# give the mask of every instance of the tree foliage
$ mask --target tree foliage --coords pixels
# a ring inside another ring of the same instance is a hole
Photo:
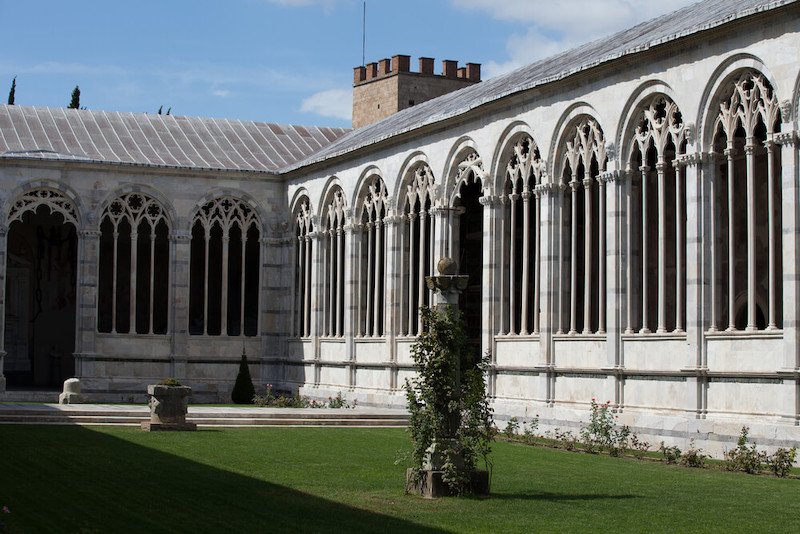
[[[241,358],[240,366],[232,393],[232,401],[236,404],[253,404],[254,400],[255,392],[250,373],[246,355],[243,350]]]
[[[16,75],[12,80],[12,82],[7,101],[8,105],[14,105],[15,103],[16,78]]]
[[[79,88],[80,87],[76,85],[72,92],[70,104],[68,105],[68,109],[80,109],[80,97],[81,93]]]
[[[420,309],[424,330],[412,348],[412,357],[416,365],[417,377],[406,380],[405,387],[410,418],[409,427],[413,448],[412,454],[413,468],[419,472],[423,467],[428,450],[434,442],[444,447],[445,461],[443,479],[453,492],[462,493],[469,490],[470,481],[479,459],[483,460],[487,469],[492,469],[489,456],[494,435],[492,412],[486,393],[485,375],[488,364],[487,356],[475,362],[460,314],[448,306],[443,312],[424,307]]]

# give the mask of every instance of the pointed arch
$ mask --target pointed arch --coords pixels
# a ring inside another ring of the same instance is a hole
[[[305,189],[300,189],[295,195],[292,202],[292,216],[296,245],[294,249],[294,307],[292,333],[295,337],[307,337],[311,335],[311,298],[312,294],[311,290],[314,241],[311,237],[315,230],[315,218],[308,194]]]
[[[190,298],[190,335],[243,336],[252,337],[258,335],[259,286],[262,231],[262,220],[256,203],[252,200],[219,191],[206,196],[196,209],[191,221]]]
[[[658,90],[665,88],[663,84],[651,83],[640,93],[627,118],[623,137],[620,142],[622,149],[622,165],[627,169],[629,178],[625,183],[628,221],[625,240],[627,249],[625,266],[626,294],[626,332],[647,334],[653,331],[660,333],[671,332],[680,333],[684,331],[686,270],[684,254],[686,244],[685,223],[686,204],[684,167],[681,162],[687,150],[690,127],[685,122],[681,110],[671,97]]]
[[[374,173],[362,180],[360,189],[357,195],[355,234],[356,261],[354,266],[356,282],[356,292],[353,296],[356,302],[356,314],[355,335],[359,337],[379,337],[385,334],[385,269],[387,254],[387,240],[385,220],[388,214],[388,192],[381,175]]]
[[[608,159],[606,155],[606,139],[602,128],[593,115],[588,114],[589,108],[584,104],[579,103],[571,107],[559,123],[564,126],[558,131],[558,140],[553,149],[553,181],[569,191],[560,197],[559,208],[561,212],[560,238],[558,245],[560,261],[559,285],[557,303],[558,333],[581,334],[605,333],[605,231],[605,182],[599,179],[601,173],[605,171]]]
[[[709,105],[704,122],[704,137],[717,159],[712,179],[717,201],[712,206],[716,237],[712,246],[714,261],[711,267],[711,280],[718,298],[712,303],[711,329],[724,328],[729,331],[777,330],[782,322],[782,202],[779,181],[781,174],[781,154],[774,139],[781,129],[783,120],[780,104],[774,82],[757,59],[750,57],[730,59],[718,69],[719,77],[708,86]],[[740,299],[744,290],[746,299]],[[761,306],[767,301],[766,310]]]
[[[344,261],[347,248],[345,226],[350,223],[351,211],[348,207],[345,194],[337,178],[332,177],[326,186],[320,211],[319,228],[321,235],[318,253],[323,260],[323,275],[321,283],[322,318],[321,335],[328,337],[344,337]]]
[[[125,187],[105,202],[99,216],[98,320],[98,332],[133,334],[166,334],[168,326],[170,251],[170,237],[172,222],[167,210],[161,201],[135,187]]]

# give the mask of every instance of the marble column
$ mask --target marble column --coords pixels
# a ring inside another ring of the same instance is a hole
[[[191,249],[191,231],[183,228],[188,227],[188,223],[180,225],[181,230],[175,230],[169,235],[170,245],[170,273],[171,309],[169,314],[168,329],[171,341],[170,364],[172,376],[178,378],[185,377],[188,354],[190,311],[190,271]]]

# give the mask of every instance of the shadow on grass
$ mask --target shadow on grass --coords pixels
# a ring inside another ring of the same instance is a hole
[[[385,532],[409,532],[432,533],[441,531],[403,520],[337,503],[248,475],[257,470],[264,474],[264,463],[281,462],[281,458],[265,458],[256,454],[251,458],[228,457],[215,441],[202,440],[202,436],[132,435],[133,440],[175,450],[174,454],[82,427],[13,426],[0,426],[0,506],[8,505],[12,512],[8,517],[12,532]],[[182,451],[195,457],[234,467],[235,472],[176,456]],[[347,490],[348,475],[342,472],[342,490]],[[310,469],[303,476],[314,481],[314,470]]]
[[[555,502],[564,501],[581,501],[604,500],[620,500],[635,499],[639,497],[633,495],[618,495],[596,494],[563,494],[546,492],[514,493],[493,493],[490,498],[500,500],[522,500]]]

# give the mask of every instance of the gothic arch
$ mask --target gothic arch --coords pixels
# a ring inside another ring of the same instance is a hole
[[[16,220],[21,220],[22,215],[30,211],[34,211],[41,205],[47,206],[51,212],[61,214],[66,222],[73,224],[77,230],[83,229],[84,213],[84,207],[79,197],[72,188],[59,182],[46,180],[28,182],[14,189],[8,197],[4,207],[4,213],[6,217],[6,226]]]
[[[551,156],[549,161],[551,181],[558,184],[564,171],[566,147],[567,141],[575,135],[574,130],[580,122],[584,121],[596,125],[601,135],[596,152],[597,160],[601,170],[605,170],[606,139],[594,108],[585,102],[576,102],[567,109],[559,120],[554,131],[551,146]]]
[[[651,100],[659,95],[663,96],[675,103],[678,109],[682,111],[684,107],[680,105],[672,88],[662,80],[650,80],[640,85],[631,95],[625,105],[619,122],[615,138],[617,169],[623,168],[633,149],[635,142],[634,135],[642,108],[647,106]],[[684,115],[683,119],[684,125],[693,122]]]
[[[470,137],[464,136],[454,143],[447,157],[447,161],[443,175],[444,179],[443,187],[444,195],[448,200],[448,206],[452,207],[459,194],[460,186],[464,180],[477,179],[480,183],[483,190],[492,188],[490,175],[485,172],[484,163],[476,144]]]
[[[407,191],[407,187],[414,177],[414,173],[418,167],[422,166],[426,167],[432,176],[434,176],[427,157],[424,153],[417,151],[409,155],[402,164],[396,180],[392,196],[395,200],[395,205],[399,211],[402,209],[403,204],[406,200]]]
[[[492,179],[492,195],[500,195],[502,192],[502,184],[507,168],[507,162],[513,153],[514,147],[520,137],[525,135],[535,140],[533,129],[527,123],[517,120],[508,125],[500,135],[494,149],[490,172]]]
[[[173,225],[170,215],[160,200],[137,187],[125,187],[118,191],[104,202],[98,217],[99,241],[97,327],[99,332],[134,334],[167,334],[169,320],[168,308],[170,269],[170,230]]]
[[[370,193],[370,186],[376,178],[382,183],[388,194],[388,189],[382,173],[379,168],[373,165],[370,165],[364,169],[360,175],[353,193],[350,205],[353,206],[353,214],[355,220],[361,220],[364,202],[365,197]],[[386,200],[388,205],[388,195]]]
[[[310,195],[308,191],[305,187],[300,187],[295,191],[289,204],[290,210],[290,216],[293,223],[294,221],[295,215],[301,204],[305,200],[307,206],[311,207]]]
[[[258,335],[259,328],[258,313],[260,296],[259,285],[261,274],[261,241],[263,237],[263,214],[258,205],[251,197],[235,191],[217,190],[206,195],[198,204],[189,222],[191,239],[190,274],[190,334],[196,335],[253,337]]]
[[[268,218],[266,212],[257,200],[251,195],[241,190],[225,188],[217,188],[211,190],[197,201],[191,211],[187,220],[188,230],[190,231],[199,212],[206,206],[211,203],[224,198],[234,199],[242,203],[242,206],[246,206],[253,211],[261,226]],[[259,232],[263,234],[263,228],[259,225]]]
[[[129,183],[119,187],[107,195],[104,199],[98,206],[92,217],[99,224],[105,212],[110,204],[117,199],[129,194],[138,193],[154,199],[164,211],[170,228],[177,226],[178,222],[178,218],[177,213],[170,199],[159,190],[148,185],[136,184]]]
[[[350,215],[346,210],[349,204],[341,180],[335,175],[329,177],[324,187],[318,204],[317,213],[322,226],[326,226],[324,219],[327,213],[328,206],[336,195],[341,197],[342,208],[346,211],[343,214],[345,217],[344,222],[349,221]]]
[[[713,149],[713,142],[715,135],[715,125],[720,109],[715,104],[728,89],[732,80],[746,71],[754,71],[764,76],[774,90],[778,90],[778,85],[775,78],[762,60],[752,54],[735,54],[722,62],[711,76],[704,90],[696,116],[699,118],[697,139],[705,150]]]

